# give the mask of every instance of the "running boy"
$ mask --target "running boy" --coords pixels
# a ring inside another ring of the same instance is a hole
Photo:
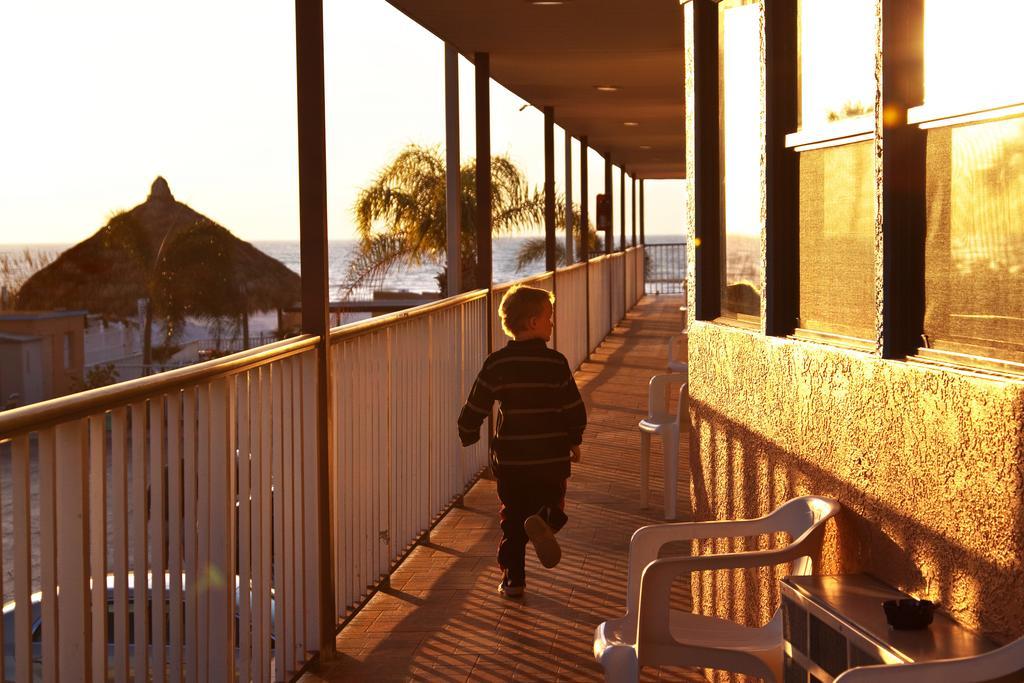
[[[568,521],[563,508],[570,462],[579,462],[583,430],[586,425],[586,411],[565,356],[545,346],[551,337],[554,296],[545,290],[519,285],[512,287],[502,299],[499,310],[503,331],[513,339],[486,359],[458,420],[460,439],[465,447],[478,441],[481,424],[491,411],[494,400],[500,403],[490,463],[496,479],[501,508],[499,514],[502,533],[497,559],[503,575],[497,591],[507,597],[521,597],[525,588],[525,549],[527,540],[531,541],[542,564],[549,569],[560,561],[561,550],[554,535]]]

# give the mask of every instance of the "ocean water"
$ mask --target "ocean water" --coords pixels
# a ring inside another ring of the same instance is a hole
[[[516,256],[528,237],[495,237],[492,245],[494,282],[499,283],[529,276],[543,271],[543,259],[538,259],[522,270],[516,269]],[[416,292],[437,292],[436,276],[444,267],[443,261],[414,267],[393,269],[388,275],[385,285],[386,289]],[[329,279],[332,299],[339,298],[341,287],[345,281],[349,262],[357,246],[356,240],[334,240],[329,242]],[[45,244],[0,244],[0,278],[5,257],[11,265],[20,266],[25,263],[25,253],[51,260],[71,245]],[[297,273],[301,273],[299,241],[254,241],[253,245],[284,264]],[[670,235],[649,235],[646,240],[650,243],[667,243],[683,241],[682,236]],[[22,278],[30,273],[20,273]]]

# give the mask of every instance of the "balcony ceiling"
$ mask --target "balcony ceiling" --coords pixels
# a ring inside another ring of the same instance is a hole
[[[491,54],[491,77],[535,107],[554,106],[556,122],[577,137],[587,135],[590,146],[637,178],[685,178],[683,12],[677,0],[565,0],[563,5],[539,6],[525,0],[388,0],[392,5],[472,60],[477,51]],[[618,85],[619,91],[610,93],[597,91],[595,85]],[[638,126],[624,126],[627,121],[637,122]]]

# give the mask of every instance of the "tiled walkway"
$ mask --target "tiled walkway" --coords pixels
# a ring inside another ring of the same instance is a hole
[[[338,657],[302,678],[302,682],[432,680],[444,681],[599,680],[602,674],[592,655],[592,636],[598,622],[620,615],[624,604],[628,539],[636,527],[658,521],[662,510],[661,449],[655,446],[652,461],[652,507],[641,510],[638,500],[638,434],[635,423],[646,413],[647,379],[666,368],[666,338],[679,330],[681,297],[646,297],[612,333],[575,375],[590,414],[581,464],[574,467],[565,508],[571,521],[559,535],[564,557],[557,568],[545,571],[531,554],[528,560],[527,595],[519,602],[500,597],[495,590],[500,577],[493,557],[500,533],[496,516],[498,505],[493,480],[480,480],[466,496],[465,507],[451,511],[432,532],[430,543],[416,548],[392,576],[390,589],[376,594],[337,637]],[[679,510],[689,510],[686,443],[684,438],[680,455]],[[705,680],[691,671],[644,671],[644,680]]]

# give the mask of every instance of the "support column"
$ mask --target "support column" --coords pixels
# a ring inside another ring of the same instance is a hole
[[[490,289],[492,280],[491,226],[492,222],[490,121],[489,74],[489,53],[477,52],[475,56],[476,140],[476,148],[477,244],[477,268],[476,287]],[[487,339],[491,339],[490,328]]]
[[[545,207],[544,211],[545,221],[545,271],[553,271],[557,268],[556,237],[555,185],[554,180],[554,108],[546,105],[543,109],[544,121],[544,160],[545,170],[544,191]]]
[[[565,265],[572,265],[574,261],[574,241],[573,237],[574,221],[572,195],[572,137],[566,129],[565,134],[565,206]]]
[[[590,320],[589,259],[589,224],[588,167],[589,145],[587,136],[581,136],[580,141],[580,181],[581,211],[579,228],[581,237],[580,254],[581,261],[586,262],[585,293],[585,304],[586,350],[588,359],[591,350],[590,337]]]
[[[640,243],[645,245],[645,216],[644,193],[644,179],[640,179],[639,196],[639,229]]]
[[[604,175],[604,193],[610,205],[609,218],[609,226],[605,232],[605,254],[611,253],[613,245],[614,237],[613,222],[611,218],[614,214],[613,190],[612,177],[612,165],[610,153],[606,153],[604,158],[605,162]]]
[[[721,290],[720,281],[720,198],[719,147],[718,6],[716,0],[692,0],[693,70],[693,113],[695,132],[693,139],[694,173],[692,178],[694,197],[694,213],[693,217],[695,257],[694,261],[696,320],[712,320],[719,316]]]
[[[900,358],[917,353],[923,331],[925,282],[925,235],[926,211],[925,188],[926,166],[926,132],[907,122],[907,108],[923,104],[923,34],[924,0],[881,0],[881,35],[877,59],[881,61],[880,103],[876,107],[876,128],[882,132],[875,139],[876,168],[881,174],[881,214],[880,249],[882,257],[881,288],[876,290],[876,300],[882,312],[879,333],[882,356],[886,358]]]
[[[580,257],[582,261],[589,261],[589,213],[588,180],[588,155],[589,149],[587,136],[582,136],[580,140],[581,153],[580,158],[580,178],[581,182],[580,189],[581,200],[580,231],[581,236]]]
[[[337,623],[332,576],[333,551],[332,546],[330,498],[330,436],[332,432],[330,399],[331,379],[329,356],[329,307],[326,148],[323,23],[323,0],[295,0],[299,196],[302,331],[320,337],[316,352],[315,443],[304,446],[303,453],[315,469],[316,490],[311,493],[316,497],[318,554],[315,559],[318,579],[318,629],[316,646],[319,650],[321,661],[332,659],[335,652],[335,632]]]
[[[462,291],[461,252],[461,189],[460,142],[458,51],[453,45],[445,43],[445,106],[446,128],[446,221],[447,241],[446,246],[447,268],[447,296],[454,296]]]
[[[797,130],[798,82],[798,39],[797,0],[774,0],[765,5],[765,85],[766,135],[765,184],[766,202],[764,294],[763,324],[765,334],[780,336],[792,334],[796,325],[798,302],[798,255],[799,173],[797,152],[785,146],[785,134]]]
[[[490,103],[489,90],[490,84],[489,53],[479,52],[474,54],[475,74],[475,86],[476,174],[475,178],[477,207],[476,224],[476,233],[477,259],[475,288],[487,288],[486,347],[489,354],[493,349],[493,317],[491,313],[494,306],[492,299],[492,252],[491,245],[492,205],[490,118]],[[489,417],[489,440],[493,435],[493,426]]]
[[[626,173],[624,167],[620,167],[620,234],[619,251],[625,251],[626,247]]]
[[[631,204],[631,221],[632,235],[631,246],[637,246],[637,180],[634,176],[631,181],[631,189],[632,193]]]

